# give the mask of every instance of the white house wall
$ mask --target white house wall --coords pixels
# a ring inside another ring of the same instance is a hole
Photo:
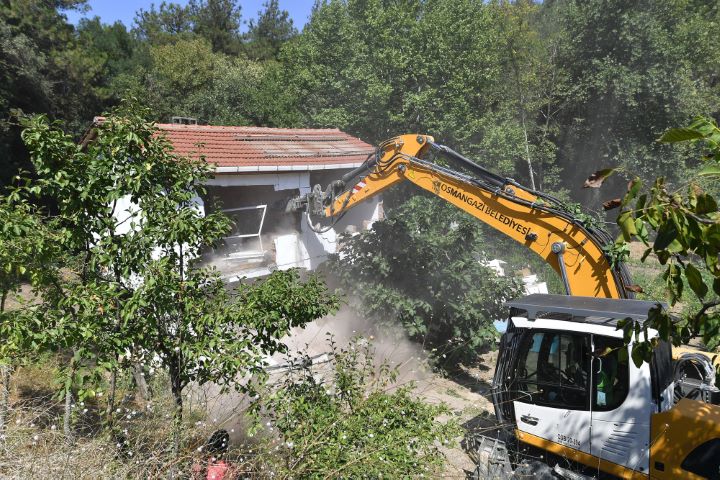
[[[116,220],[115,229],[115,235],[127,235],[133,230],[137,231],[141,226],[143,219],[143,213],[138,204],[132,202],[130,194],[119,198],[115,204],[113,214]],[[201,216],[205,216],[205,206],[203,201],[199,196],[195,196],[191,201],[195,209]],[[139,285],[142,283],[142,278],[134,274],[126,280],[132,284]],[[188,259],[196,258],[195,252],[190,252],[186,243],[182,250]],[[161,258],[162,252],[159,247],[155,247],[151,256],[155,259]],[[180,254],[180,248],[176,246],[176,252]]]
[[[244,174],[224,174],[218,175],[207,183],[209,197],[215,200],[214,209],[228,209],[246,207],[254,205],[268,205],[268,215],[263,231],[263,245],[274,250],[275,268],[283,270],[296,267],[314,270],[321,263],[326,260],[328,255],[337,251],[339,234],[347,231],[355,232],[371,227],[373,222],[382,217],[382,204],[377,198],[364,202],[349,210],[334,228],[322,234],[315,233],[309,228],[303,214],[283,213],[284,205],[279,204],[295,195],[310,193],[311,185],[319,184],[325,187],[328,183],[341,177],[346,170],[329,170],[320,172],[295,172]],[[244,274],[235,272],[236,268],[230,265],[230,259],[224,267],[216,263],[221,259],[216,256],[213,262],[218,268],[232,270],[234,278]]]
[[[136,203],[132,202],[130,194],[119,198],[115,204],[113,215],[117,221],[115,231],[115,235],[123,235],[129,232],[134,221],[136,223],[141,221],[141,209]],[[200,197],[196,195],[191,200],[192,205],[201,216],[205,216],[205,208],[204,201]]]
[[[273,241],[276,252],[276,267],[283,270],[296,267],[313,270],[327,259],[327,255],[338,251],[338,238],[341,233],[371,228],[373,222],[382,217],[382,203],[376,198],[357,205],[352,209],[331,229],[324,233],[317,233],[312,231],[303,217],[300,221],[300,232],[296,231],[293,226],[297,224],[296,214],[288,214],[287,221],[280,225],[276,222],[272,225],[268,225],[267,229],[279,228],[287,233],[274,235]],[[219,196],[225,201],[223,207],[234,208],[255,202],[264,203],[271,203],[287,196],[290,192],[268,196],[267,192],[259,194],[251,188],[233,192],[231,187],[252,187],[273,186],[274,191],[295,190],[292,194],[308,193],[309,189],[309,175],[305,173],[282,175],[247,175],[224,179],[215,179],[208,185],[211,195]],[[131,202],[129,197],[123,197],[117,203],[115,215],[119,222],[118,233],[123,234],[128,232],[131,224],[129,217],[138,212],[139,208]],[[194,202],[201,214],[205,215],[205,205],[201,197],[195,197]],[[231,199],[238,199],[240,203],[234,203]],[[160,256],[158,251],[154,256]]]
[[[238,175],[227,174],[219,175],[207,182],[207,186],[228,187],[254,186],[263,185],[272,185],[276,191],[295,189],[299,189],[304,193],[310,191],[310,172],[289,172],[289,173]]]
[[[347,232],[350,233],[371,228],[373,223],[382,218],[382,204],[376,196],[372,199],[357,205],[347,212],[333,228],[324,233],[317,233],[311,230],[306,221],[301,223],[302,235],[302,242],[305,246],[309,257],[304,266],[312,270],[327,259],[328,254],[337,252],[339,246],[338,242],[340,234]]]

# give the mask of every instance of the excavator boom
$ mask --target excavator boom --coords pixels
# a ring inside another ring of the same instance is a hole
[[[568,294],[583,296],[611,298],[627,298],[632,295],[624,288],[630,282],[623,266],[612,267],[602,247],[613,241],[607,233],[587,224],[571,214],[562,202],[548,195],[533,191],[510,179],[502,177],[487,170],[449,148],[435,143],[432,136],[410,134],[397,137],[383,143],[378,149],[362,166],[332,184],[324,191],[317,185],[309,195],[293,202],[292,210],[306,209],[308,213],[334,219],[349,209],[399,183],[409,181],[452,204],[540,255],[563,279]],[[422,159],[423,155],[432,152],[442,155],[470,170],[471,174],[461,173]]]

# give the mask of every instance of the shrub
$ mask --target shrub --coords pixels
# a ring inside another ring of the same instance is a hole
[[[306,478],[389,478],[431,476],[444,464],[444,458],[438,447],[460,434],[456,421],[438,422],[438,416],[450,414],[446,406],[425,403],[413,395],[413,385],[391,386],[397,374],[384,364],[377,366],[373,359],[373,347],[366,339],[354,338],[346,349],[341,349],[330,339],[331,354],[329,363],[318,368],[308,356],[295,361],[289,373],[255,404],[258,423],[266,432],[279,434],[267,443],[277,454],[271,457],[269,468],[279,477]]]
[[[500,277],[480,262],[485,259],[485,247],[480,222],[461,211],[436,199],[417,195],[398,208],[384,221],[376,222],[371,230],[345,239],[341,253],[332,257],[329,263],[329,270],[337,276],[344,291],[348,293],[352,305],[361,314],[379,322],[399,322],[412,340],[437,351],[441,361],[451,367],[453,362],[473,362],[478,355],[494,344],[498,334],[492,322],[506,316],[503,302],[521,293],[520,283],[508,277]]]

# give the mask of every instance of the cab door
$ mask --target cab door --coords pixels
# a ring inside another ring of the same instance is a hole
[[[632,346],[625,346],[622,338],[593,335],[593,377],[591,393],[592,406],[592,455],[630,470],[648,474],[649,464],[650,419],[653,412],[652,393],[649,364],[644,363],[638,369],[629,358],[629,350]]]
[[[585,453],[591,453],[591,418],[589,393],[591,360],[589,335],[575,332],[555,331],[530,331],[521,345],[516,368],[516,374],[511,388],[515,389],[515,399],[514,403],[516,425],[522,441],[541,447],[551,442]]]

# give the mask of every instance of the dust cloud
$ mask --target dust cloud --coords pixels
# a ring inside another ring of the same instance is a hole
[[[397,370],[397,386],[413,381],[419,381],[430,375],[427,356],[420,346],[408,340],[401,327],[384,323],[380,325],[373,321],[358,315],[345,305],[337,314],[325,317],[309,324],[304,328],[296,328],[282,341],[288,346],[288,353],[284,355],[276,355],[271,360],[271,365],[277,365],[287,362],[287,357],[295,357],[299,354],[305,354],[311,357],[317,357],[330,352],[329,341],[331,337],[339,348],[345,348],[354,337],[361,337],[370,342],[374,355],[374,362],[378,367],[384,363]]]
[[[304,328],[296,328],[282,340],[289,350],[283,354],[277,354],[268,359],[270,378],[270,382],[286,373],[291,361],[305,355],[320,363],[329,361],[332,350],[329,341],[333,339],[336,349],[346,349],[352,340],[358,337],[370,343],[374,355],[373,360],[377,368],[384,364],[397,371],[397,377],[389,389],[429,379],[432,375],[427,356],[420,346],[410,341],[399,326],[385,324],[379,325],[354,313],[349,306],[344,306],[338,313],[310,323]],[[244,413],[248,408],[250,401],[244,394],[233,392],[222,393],[217,385],[207,385],[193,390],[192,398],[196,408],[206,408],[208,422],[219,428],[223,428],[230,432],[233,442],[245,440],[244,433],[249,425]]]

